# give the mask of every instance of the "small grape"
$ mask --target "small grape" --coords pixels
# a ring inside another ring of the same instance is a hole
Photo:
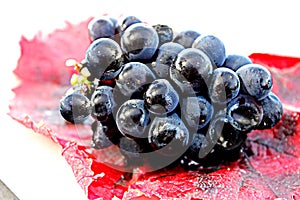
[[[174,63],[175,69],[174,71],[171,67],[171,78],[184,90],[188,90],[189,86],[193,88],[196,93],[206,90],[207,86],[206,82],[208,78],[212,75],[213,71],[213,66],[211,62],[209,57],[202,51],[198,49],[192,48],[188,48],[180,51]],[[176,74],[179,73],[179,75]]]
[[[73,93],[71,94],[63,97],[60,101],[60,106],[59,108],[61,116],[67,121],[73,123],[80,123],[84,121],[90,116],[92,109],[92,107],[89,99],[85,96],[80,93]]]
[[[208,130],[208,134],[210,137],[209,141],[213,141],[215,145],[211,152],[203,160],[208,161],[214,163],[219,163],[237,160],[240,156],[240,151],[245,143],[246,138],[246,134],[252,130],[242,131],[238,130],[231,125],[227,116],[224,112],[220,113],[212,120],[211,125]]]
[[[193,48],[196,48],[201,50],[205,52],[212,60],[217,66],[222,66],[226,58],[226,52],[225,47],[222,41],[217,37],[213,35],[203,35],[205,36],[200,36],[196,38],[192,45]]]
[[[153,25],[153,27],[157,33],[159,38],[159,42],[158,47],[159,47],[163,44],[169,42],[171,42],[173,39],[173,32],[172,28],[168,27],[170,26],[159,24],[155,25]]]
[[[181,44],[184,48],[188,48],[192,47],[192,45],[196,38],[200,36],[200,33],[197,32],[193,30],[185,30],[187,31],[183,31],[179,33],[174,37],[173,42]]]
[[[104,86],[99,86],[94,92],[91,98],[91,102],[93,106],[92,116],[98,120],[102,122],[104,122],[110,120],[112,117],[113,112],[115,105],[115,103],[113,97],[113,89],[112,87],[103,85]]]
[[[118,43],[111,39],[107,38],[101,38],[92,42],[89,46],[86,52],[86,65],[88,69],[92,76],[97,78],[98,79],[105,79],[103,80],[111,79],[115,78],[117,76],[121,69],[122,63],[122,51]]]
[[[259,102],[254,101],[256,100],[250,96],[246,95],[238,95],[236,98],[231,101],[228,105],[227,116],[230,123],[234,128],[240,131],[247,131],[255,129],[260,123],[262,119],[263,115],[263,112],[262,107],[259,103]]]
[[[246,64],[248,65],[244,65],[237,70],[236,72],[239,77],[241,81],[241,89],[243,93],[248,94],[256,99],[260,100],[267,96],[271,90],[273,86],[272,78],[271,74],[268,69],[261,65],[257,64]]]
[[[123,32],[130,26],[137,23],[141,23],[142,21],[138,18],[135,16],[126,16],[122,21],[120,25],[121,29],[122,33]]]
[[[107,132],[110,131],[107,126],[102,125],[101,122],[97,121],[96,121],[91,125],[93,133],[92,138],[92,142],[91,147],[95,149],[103,149],[108,147],[114,144],[112,143],[107,135]]]
[[[120,152],[125,156],[126,160],[127,167],[132,167],[141,166],[145,163],[143,153],[144,152],[147,145],[144,145],[144,144],[141,140],[129,138],[127,137],[122,137],[119,144]]]
[[[191,144],[185,154],[186,157],[187,155],[187,158],[193,160],[197,162],[198,161],[204,156],[200,155],[199,154],[200,150],[206,148],[208,144],[208,141],[205,135],[200,133],[195,133],[194,135],[193,133],[193,138]]]
[[[152,63],[153,70],[157,75],[158,77],[163,78],[168,78],[169,76],[169,71],[171,67],[173,67],[174,62],[179,52],[181,52],[184,48],[183,46],[177,43],[171,42],[167,42],[160,46],[158,50],[158,54],[155,62]]]
[[[129,61],[133,61],[150,60],[154,55],[158,46],[159,40],[157,32],[155,31],[153,27],[147,24],[143,23],[135,23],[127,28],[123,33],[121,37],[120,44],[121,42],[121,47],[126,57]]]
[[[207,141],[206,145],[201,148],[198,155],[200,159],[204,162],[208,163],[211,165],[219,164],[223,161],[228,159],[232,159],[236,156],[230,156],[231,152],[239,151],[239,149],[244,142],[246,134],[232,127],[224,111],[220,111],[215,115],[210,124],[207,130],[206,137]]]
[[[116,123],[118,128],[123,135],[132,138],[145,138],[146,130],[147,127],[150,122],[150,119],[148,111],[144,108],[144,100],[132,99],[128,100],[121,105],[118,110],[116,116]]]
[[[247,64],[251,64],[252,62],[250,58],[242,55],[232,54],[231,54],[227,56],[223,65],[223,67],[225,67],[233,70],[234,71],[235,71],[241,67],[242,66]]]
[[[218,139],[216,144],[218,148],[224,150],[222,151],[227,151],[232,150],[239,147],[243,143],[246,136],[246,132],[240,131],[231,126],[227,117],[224,115],[225,116],[220,116],[216,117],[214,121],[212,122],[212,126],[211,126],[214,131],[219,131],[218,135],[220,135],[220,137]],[[208,132],[212,131],[211,130],[210,128]],[[214,127],[218,127],[219,128],[214,128]]]
[[[149,142],[153,148],[157,150],[160,149],[161,151],[160,152],[166,155],[174,155],[182,153],[187,149],[190,141],[189,132],[187,128],[180,118],[179,118],[177,114],[174,114],[170,116],[160,117],[155,117],[150,126],[148,138]]]
[[[151,112],[155,114],[166,114],[171,112],[175,109],[179,102],[179,96],[175,90],[169,82],[165,79],[157,79],[150,84],[144,95],[145,105],[147,109]]]
[[[191,128],[195,128],[195,130],[198,130],[204,127],[209,123],[212,118],[214,112],[214,108],[204,97],[200,96],[195,96],[193,97],[188,97],[183,99],[182,108],[182,112],[183,118]]]
[[[210,83],[209,91],[212,102],[216,103],[220,103],[220,104],[229,102],[239,94],[240,88],[240,82],[239,78],[236,73],[232,70],[228,68],[222,67],[218,67],[220,68],[215,69],[213,73],[211,82]]]
[[[143,93],[145,89],[148,85],[154,81],[156,77],[155,77],[154,73],[150,70],[148,66],[140,62],[130,62],[125,64],[122,71],[119,75],[116,81],[116,84],[118,88],[122,94],[128,97],[130,97],[135,93]]]
[[[268,96],[261,100],[260,102],[262,106],[263,112],[263,117],[261,122],[257,128],[260,129],[268,129],[274,127],[280,120],[282,116],[283,112],[283,108],[282,104],[280,100],[274,93],[270,92]]]
[[[105,16],[99,16],[101,17],[96,17],[91,20],[88,25],[88,31],[91,41],[93,41],[100,38],[113,38],[115,33],[115,28],[114,24],[111,20],[111,19]]]

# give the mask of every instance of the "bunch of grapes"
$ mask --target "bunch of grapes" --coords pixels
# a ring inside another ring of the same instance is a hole
[[[90,44],[86,51],[85,59],[80,62],[73,61],[70,65],[75,66],[78,72],[73,74],[71,81],[71,87],[60,100],[60,113],[65,120],[71,123],[82,123],[89,118],[94,119],[91,128],[93,132],[91,143],[91,149],[104,149],[116,144],[129,163],[141,165],[146,162],[155,166],[159,163],[170,164],[174,161],[180,160],[184,163],[196,163],[203,166],[207,166],[227,161],[238,155],[245,142],[248,133],[256,129],[269,129],[276,125],[281,118],[283,110],[280,100],[272,91],[272,78],[270,72],[263,66],[254,63],[246,56],[236,54],[226,55],[225,46],[219,38],[213,35],[203,35],[193,30],[186,30],[175,34],[170,26],[161,24],[151,25],[142,21],[134,16],[128,16],[122,19],[117,19],[107,16],[103,16],[92,19],[87,28],[90,38]]]

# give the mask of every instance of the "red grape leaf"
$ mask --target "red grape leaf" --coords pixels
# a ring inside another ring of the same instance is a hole
[[[279,96],[284,103],[284,116],[278,125],[271,130],[250,132],[247,142],[250,149],[246,149],[239,160],[223,166],[219,169],[208,173],[202,170],[187,171],[179,167],[146,173],[139,173],[126,185],[122,184],[123,171],[109,168],[104,162],[118,164],[122,168],[123,161],[117,148],[112,147],[104,151],[100,151],[95,154],[88,147],[91,138],[91,134],[88,123],[79,126],[66,123],[61,117],[58,110],[59,100],[68,87],[68,83],[72,70],[64,66],[66,59],[71,58],[81,60],[89,43],[88,35],[86,30],[89,19],[79,24],[67,24],[66,28],[55,31],[46,37],[41,37],[41,33],[29,41],[24,36],[20,42],[22,55],[14,72],[21,81],[20,85],[13,89],[16,95],[11,102],[9,115],[27,127],[50,138],[62,146],[62,154],[70,165],[78,182],[90,200],[99,198],[108,199],[115,197],[126,199],[257,199],[272,199],[276,198],[295,199],[300,199],[300,133],[299,89],[300,58],[294,58],[264,54],[255,54],[249,55],[253,62],[262,64],[269,68],[274,78],[274,85],[273,92]]]

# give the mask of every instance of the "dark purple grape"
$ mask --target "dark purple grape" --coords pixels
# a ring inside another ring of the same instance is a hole
[[[153,27],[157,33],[159,38],[159,42],[158,47],[159,47],[163,44],[169,42],[171,42],[173,39],[173,32],[172,27],[171,29],[168,25],[158,24],[157,25],[153,25]]]
[[[118,19],[117,19],[113,17],[109,17],[109,18],[113,24],[114,30],[114,35],[113,39],[119,44],[120,43],[121,27],[119,23],[118,24]]]
[[[240,156],[240,151],[243,146],[246,138],[246,134],[238,131],[232,128],[225,116],[220,115],[213,119],[206,135],[206,136],[202,133],[194,134],[193,140],[189,148],[185,154],[185,158],[191,162],[187,163],[189,168],[194,167],[197,169],[200,167],[207,169],[218,167],[224,162],[237,160]]]
[[[204,166],[209,167],[214,166],[218,166],[223,163],[229,161],[233,161],[240,158],[240,152],[245,142],[247,132],[240,131],[232,127],[225,113],[226,112],[221,111],[215,116],[211,122],[206,134],[206,140],[208,141],[205,146],[202,147],[199,152],[200,163]]]
[[[196,80],[196,81],[192,83],[185,78],[180,72],[173,67],[172,67],[170,68],[169,69],[169,73],[171,81],[172,82],[174,83],[174,88],[178,88],[177,91],[182,94],[187,95],[195,96],[195,92],[198,95],[200,91],[204,92],[203,91],[207,92],[207,87],[205,81],[202,79]]]
[[[143,154],[144,151],[146,151],[145,148],[149,145],[143,145],[145,144],[141,141],[137,139],[133,139],[126,137],[121,137],[119,145],[120,151],[124,156],[126,159],[126,165],[127,167],[131,167],[142,166],[144,163],[145,156]]]
[[[71,94],[63,97],[60,101],[60,105],[59,110],[62,117],[67,121],[73,123],[81,123],[87,119],[90,115],[92,110],[92,107],[89,99],[85,96],[80,93],[73,93]]]
[[[262,107],[259,102],[256,102],[255,99],[250,96],[246,95],[238,95],[236,98],[231,101],[228,105],[227,116],[230,123],[234,128],[240,131],[249,131],[255,129],[260,123],[262,119],[263,115],[263,111]]]
[[[227,155],[226,156],[226,151],[229,151],[237,147],[244,140],[239,140],[239,132],[231,126],[228,119],[225,114],[224,115],[222,111],[219,111],[214,117],[211,121],[207,130],[206,136],[205,145],[201,147],[198,154],[198,158],[203,161],[216,164],[222,162]]]
[[[213,134],[220,136],[219,137],[216,144],[217,148],[224,150],[222,151],[227,151],[240,147],[242,143],[243,143],[246,136],[246,132],[240,131],[231,126],[231,125],[226,115],[219,115],[212,121],[212,125],[209,127],[208,132],[210,135],[214,135]]]
[[[200,150],[206,148],[207,145],[208,147],[208,141],[205,135],[200,133],[195,133],[194,135],[193,133],[193,138],[191,143],[188,149],[185,154],[185,155],[187,158],[197,162],[198,161],[204,156],[200,155],[199,157],[199,154]],[[207,154],[209,153],[208,151]]]
[[[160,117],[155,117],[150,126],[148,138],[150,145],[156,150],[160,150],[159,152],[165,155],[171,156],[181,154],[187,149],[190,142],[189,132],[187,128],[180,118],[179,118],[177,114],[174,114],[170,116]]]
[[[222,66],[226,58],[226,52],[225,47],[222,41],[217,37],[213,35],[203,35],[205,36],[200,36],[196,38],[192,46],[194,48],[200,49],[201,50],[205,52],[212,60],[217,66]]]
[[[215,69],[213,73],[209,88],[210,98],[213,103],[227,103],[229,102],[239,94],[240,88],[240,82],[239,78],[236,73],[232,70],[228,68],[222,67],[218,67],[220,68]]]
[[[193,139],[189,148],[186,152],[184,158],[187,159],[188,163],[184,163],[187,165],[188,169],[193,168],[199,169],[199,167],[207,170],[217,168],[223,163],[229,160],[233,161],[239,158],[239,153],[242,146],[245,140],[245,134],[241,135],[235,134],[233,135],[231,131],[235,129],[230,129],[226,126],[229,126],[227,118],[219,114],[217,117],[213,119],[207,131],[206,135],[202,133],[195,133]]]
[[[113,24],[113,25],[115,28],[119,26],[118,24],[118,20],[117,19],[113,17],[109,17],[109,19]]]
[[[179,96],[175,90],[169,82],[165,79],[157,79],[150,84],[144,95],[145,105],[146,108],[151,112],[155,114],[166,114],[171,112],[175,109],[179,102]]]
[[[200,96],[196,96],[192,97],[188,97],[183,99],[182,108],[181,112],[184,120],[191,128],[195,129],[195,132],[200,129],[204,127],[209,123],[212,118],[214,112],[214,108],[213,107],[204,97]]]
[[[216,163],[214,164],[230,161],[234,161],[240,158],[240,152],[244,144],[246,139],[246,134],[251,130],[245,131],[241,131],[234,128],[229,121],[225,112],[219,112],[211,122],[207,132],[207,137],[210,144],[214,144],[214,146],[210,153],[205,157],[202,158],[208,163]]]
[[[225,124],[225,126],[223,130],[222,135],[219,139],[217,143],[218,146],[219,144],[219,148],[220,148],[224,151],[229,151],[234,150],[241,147],[245,142],[246,137],[246,133],[244,132],[239,131],[233,128],[232,127],[231,125],[227,124]]]
[[[102,79],[106,80],[115,78],[117,76],[121,69],[122,63],[122,51],[118,43],[111,39],[107,38],[101,38],[92,42],[88,48],[86,52],[86,64],[88,69],[92,76],[98,79]]]
[[[154,74],[148,67],[148,66],[140,62],[129,62],[124,65],[123,69],[119,75],[116,81],[116,84],[118,88],[122,94],[128,97],[130,97],[135,93],[143,93],[143,90],[144,92],[146,86],[153,82],[156,78]]]
[[[114,24],[109,17],[105,16],[99,16],[101,17],[96,17],[91,20],[88,25],[88,31],[91,41],[93,41],[100,38],[113,38],[115,34],[115,28]]]
[[[102,125],[102,123],[98,121],[95,121],[91,126],[93,131],[91,147],[95,149],[103,149],[108,147],[112,145],[114,145],[113,144],[109,138],[107,134],[107,132],[109,132],[110,131],[108,127],[104,125]]]
[[[145,109],[143,100],[136,99],[132,99],[124,102],[119,108],[116,115],[116,123],[118,128],[123,135],[132,138],[145,138],[147,133],[146,134],[146,129],[150,122],[149,112]]]
[[[120,25],[121,29],[122,33],[123,32],[130,26],[137,23],[141,23],[142,21],[138,18],[135,16],[127,16],[124,18],[123,19]]]
[[[193,30],[185,30],[187,31],[183,31],[174,36],[173,42],[181,44],[181,45],[185,47],[183,48],[188,48],[192,47],[192,45],[196,38],[198,38],[200,35],[201,34]]]
[[[91,98],[91,102],[93,106],[92,116],[98,120],[102,122],[105,122],[111,119],[112,119],[114,107],[116,106],[113,97],[113,89],[112,87],[103,85],[104,86],[99,86],[94,92]]]
[[[158,35],[154,28],[151,26],[145,23],[135,23],[127,28],[123,33],[121,37],[121,42],[120,40],[122,50],[124,51],[126,58],[130,61],[142,61],[147,60],[145,61],[152,59],[157,49],[159,41]]]
[[[250,58],[242,55],[232,54],[227,56],[223,65],[223,67],[225,67],[233,70],[234,71],[235,71],[241,67],[242,66],[247,64],[251,64],[252,62]]]
[[[211,62],[209,57],[202,51],[198,49],[193,48],[190,48],[180,51],[174,63],[175,69],[172,68],[170,69],[171,77],[179,86],[183,91],[192,89],[197,93],[202,91],[206,91],[207,87],[207,79],[212,75],[213,71],[213,66]]]
[[[222,135],[223,129],[225,124],[229,122],[228,121],[227,117],[219,113],[223,111],[219,111],[214,117],[211,121],[207,130],[206,137],[208,141],[208,147],[207,145],[205,150],[204,148],[201,153],[201,158],[205,157],[207,155],[203,154],[209,152],[213,149],[214,149],[218,142],[219,142]]]
[[[246,64],[248,65],[244,65],[237,70],[236,72],[239,77],[241,81],[241,90],[242,92],[251,96],[258,100],[262,99],[268,95],[271,90],[273,86],[272,78],[271,74],[268,69],[261,65],[257,64]]]
[[[158,50],[158,54],[155,62],[152,63],[152,67],[158,77],[163,78],[167,78],[169,77],[169,73],[170,67],[173,67],[174,62],[179,52],[181,52],[184,48],[183,46],[177,43],[171,42],[167,42],[160,46]]]
[[[122,137],[120,140],[119,146],[122,153],[126,155],[131,158],[138,158],[143,151],[143,147],[141,145],[140,146],[136,140],[126,137]]]
[[[268,129],[274,127],[280,120],[282,116],[283,112],[283,108],[282,104],[280,100],[274,93],[270,92],[268,96],[261,100],[260,102],[262,106],[263,113],[263,117],[261,122],[257,128],[258,129]]]

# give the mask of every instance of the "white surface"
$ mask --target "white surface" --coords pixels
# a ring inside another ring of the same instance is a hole
[[[19,41],[22,34],[31,39],[40,29],[47,33],[64,26],[64,20],[76,23],[98,14],[109,13],[116,17],[122,14],[134,15],[150,23],[166,23],[178,31],[186,29],[193,29],[203,33],[215,34],[225,43],[227,53],[237,53],[248,55],[253,52],[263,52],[300,57],[300,35],[299,24],[300,14],[297,1],[263,1],[259,0],[245,1],[220,0],[200,1],[191,1],[185,0],[180,3],[176,1],[98,1],[94,0],[78,1],[61,0],[43,1],[21,1],[10,1],[1,1],[0,6],[1,33],[0,42],[1,68],[1,78],[0,121],[1,125],[0,138],[0,177],[16,194],[22,200],[61,199],[84,200],[85,196],[76,182],[71,169],[61,155],[61,150],[59,146],[25,128],[12,120],[6,114],[8,110],[7,103],[14,95],[9,90],[17,84],[11,72],[16,65],[19,54]]]

